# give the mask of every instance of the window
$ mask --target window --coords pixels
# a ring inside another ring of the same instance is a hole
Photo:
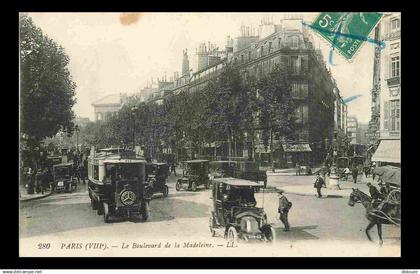
[[[299,47],[299,40],[297,36],[293,36],[291,39],[291,48],[296,49]]]
[[[97,180],[99,180],[99,165],[93,165],[93,178]]]
[[[244,63],[244,57],[242,53],[241,56],[241,63]]]
[[[391,22],[391,31],[396,31],[400,30],[400,19],[398,18],[394,18],[396,19],[392,19]]]
[[[291,56],[291,68],[293,73],[299,73],[300,71],[300,65],[298,56]]]
[[[278,41],[278,47],[280,50],[281,46],[281,39],[279,36]]]
[[[252,60],[251,59],[251,51],[249,51],[248,54],[248,61]]]
[[[391,101],[390,102],[390,130],[393,131],[399,131],[400,129],[400,100],[393,100]]]
[[[308,106],[306,105],[301,105],[296,108],[295,116],[296,118],[296,122],[299,123],[307,123],[308,119]]]
[[[261,46],[260,49],[260,57],[264,56],[263,55],[264,46]]]
[[[391,77],[396,77],[400,76],[400,57],[398,56],[394,56],[396,57],[391,57]]]
[[[270,53],[272,48],[272,42],[269,42],[268,47],[268,53]]]
[[[302,108],[302,117],[303,123],[307,123],[308,121],[308,105],[303,105]]]

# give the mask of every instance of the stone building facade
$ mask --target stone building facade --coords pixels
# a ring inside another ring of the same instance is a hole
[[[262,161],[274,161],[286,166],[291,166],[298,162],[302,164],[315,164],[322,161],[333,142],[335,130],[346,130],[346,122],[347,108],[341,97],[335,81],[326,67],[320,50],[315,48],[310,32],[304,28],[301,20],[285,20],[277,26],[271,22],[263,22],[256,37],[254,31],[243,29],[240,37],[236,38],[234,44],[229,37],[224,53],[219,51],[220,59],[210,62],[203,59],[203,52],[209,52],[203,46],[196,52],[200,54],[201,65],[200,69],[191,74],[186,82],[175,79],[172,91],[175,95],[184,89],[193,92],[201,89],[207,85],[208,80],[212,79],[222,72],[228,62],[238,67],[245,80],[250,76],[260,77],[271,72],[276,64],[291,69],[292,93],[297,104],[296,115],[299,125],[297,132],[298,138],[292,143],[285,143],[283,139],[274,140],[272,148],[263,148],[261,139],[258,133],[254,145],[253,151],[249,152],[246,144],[239,144],[238,156],[258,158]]]
[[[375,39],[385,42],[385,47],[375,52],[375,62],[374,73],[377,77],[374,81],[375,103],[372,103],[372,109],[375,110],[376,126],[377,130],[376,139],[379,143],[373,155],[372,160],[385,164],[387,163],[397,165],[401,164],[400,155],[401,119],[400,113],[401,109],[401,41],[400,37],[401,33],[401,13],[385,13],[375,30]]]

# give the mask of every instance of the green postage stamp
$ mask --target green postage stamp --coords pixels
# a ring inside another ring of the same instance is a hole
[[[341,12],[324,12],[319,15],[312,24],[311,27],[330,43],[343,56],[348,60],[351,60],[352,58],[364,42],[369,40],[368,36],[379,21],[382,16],[382,13],[372,12],[353,12],[349,13]]]

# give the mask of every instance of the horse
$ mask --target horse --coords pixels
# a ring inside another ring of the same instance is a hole
[[[378,210],[378,207],[374,207],[374,205],[372,202],[372,198],[368,195],[358,189],[353,189],[353,190],[349,198],[348,205],[353,206],[357,203],[361,203],[365,207],[366,211],[365,216],[369,222],[368,226],[366,227],[365,232],[369,240],[372,241],[369,232],[371,228],[375,225],[377,226],[378,235],[379,239],[379,244],[381,245],[383,244],[382,233],[382,224],[390,224],[399,225],[397,223],[381,210]],[[390,212],[396,208],[391,208],[388,214],[395,212]],[[382,207],[383,211],[386,208]]]

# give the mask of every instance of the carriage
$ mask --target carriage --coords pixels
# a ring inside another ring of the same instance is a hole
[[[401,197],[401,170],[399,167],[389,166],[381,166],[383,167],[378,167],[374,169],[374,173],[378,175],[383,184],[386,186],[387,194],[383,202],[387,204],[400,207]]]

